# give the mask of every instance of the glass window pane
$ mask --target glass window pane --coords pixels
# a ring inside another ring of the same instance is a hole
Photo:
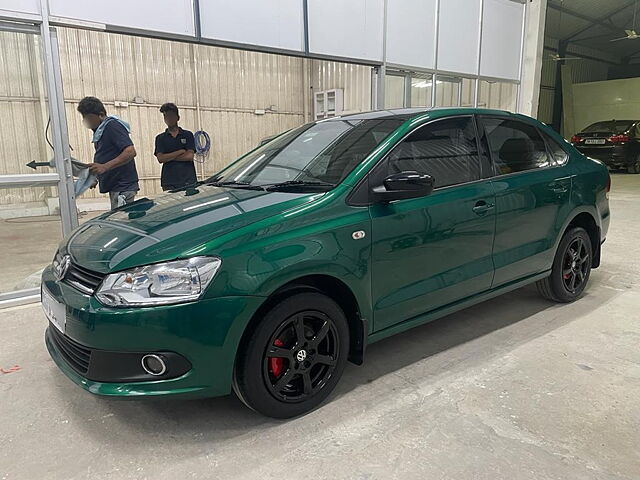
[[[476,81],[475,79],[463,78],[462,81],[461,107],[473,107],[475,104],[475,89]]]
[[[478,106],[481,107],[511,111],[516,111],[517,93],[517,84],[506,82],[488,81],[482,80],[480,83],[479,99]]]
[[[460,106],[460,96],[461,80],[458,78],[454,78],[438,76],[436,78],[436,107]]]
[[[405,89],[405,77],[396,75],[387,74],[385,77],[385,108],[400,108],[404,107]]]
[[[239,161],[216,175],[216,180],[245,183],[249,185],[258,186],[297,180],[311,182],[326,182],[334,185],[342,180],[380,144],[388,135],[402,124],[402,120],[395,119],[345,120],[337,120],[308,124],[289,132],[248,154]]]
[[[544,142],[538,131],[534,126],[516,120],[497,118],[482,118],[491,153],[499,174],[506,174],[533,169],[547,167],[550,163]]]
[[[568,153],[564,149],[555,139],[548,135],[543,132],[540,133],[545,137],[551,156],[552,166],[564,165],[568,159]]]
[[[409,137],[396,147],[389,157],[388,164],[388,175],[405,171],[416,171],[429,174],[434,178],[436,188],[474,181],[480,178],[480,165],[473,123],[470,117],[463,117],[438,121],[424,126],[413,133]]]
[[[432,75],[414,75],[411,79],[411,107],[431,106],[432,98]]]
[[[51,261],[62,236],[58,191],[55,185],[43,185],[36,182],[34,174],[56,174],[56,169],[48,166],[53,157],[53,151],[45,139],[48,117],[48,110],[40,36],[26,33],[0,31],[0,57],[5,68],[0,68],[0,175],[21,175],[27,183],[19,186],[0,185],[0,243],[3,247],[0,259],[5,274],[0,277],[0,293],[38,287],[40,283],[40,273]],[[36,161],[35,170],[25,164]],[[51,140],[51,128],[47,136]]]

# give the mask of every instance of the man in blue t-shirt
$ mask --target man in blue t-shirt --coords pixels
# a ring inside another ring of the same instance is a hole
[[[154,154],[162,165],[161,184],[163,191],[181,189],[193,184],[197,181],[194,163],[195,143],[193,133],[178,126],[178,122],[180,118],[177,106],[173,103],[165,103],[160,107],[167,129],[156,136]]]
[[[102,102],[97,97],[84,97],[76,108],[83,118],[83,123],[94,132],[92,140],[95,147],[94,162],[89,165],[90,172],[97,176],[101,193],[109,193],[111,209],[133,202],[135,195],[139,189],[138,176],[134,160],[136,152],[129,135],[130,129],[128,124],[116,116],[107,116],[106,110]]]

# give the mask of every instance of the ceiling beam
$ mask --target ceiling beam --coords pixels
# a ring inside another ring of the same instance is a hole
[[[566,51],[566,54],[570,56],[577,57],[588,60],[591,60],[604,63],[611,65],[620,65],[613,61],[604,59],[589,55],[580,53],[575,53],[570,51]],[[552,52],[559,53],[559,49],[554,48],[549,46],[544,46],[544,50],[550,51]]]
[[[572,41],[576,37],[592,28],[593,25],[598,25],[611,31],[619,32],[621,29],[613,24],[611,17],[612,17],[624,11],[630,7],[635,5],[635,0],[631,0],[623,6],[612,11],[600,17],[596,18],[591,17],[567,8],[561,5],[549,2],[549,7],[583,20],[590,22],[591,24],[577,30],[562,40]]]
[[[608,34],[602,34],[579,38],[580,39],[571,40],[571,43],[577,44],[576,43],[594,40],[605,38],[611,39],[611,33],[606,33]],[[620,33],[621,31],[620,35],[623,35],[622,30],[621,28]]]

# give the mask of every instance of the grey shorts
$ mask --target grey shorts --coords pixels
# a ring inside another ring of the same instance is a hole
[[[111,207],[112,210],[116,208],[133,202],[135,198],[137,191],[129,191],[115,192],[111,191],[113,192],[109,192],[109,195]]]

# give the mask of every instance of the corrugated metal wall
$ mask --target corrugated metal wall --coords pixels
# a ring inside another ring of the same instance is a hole
[[[311,60],[311,88],[314,93],[318,91],[340,88],[344,89],[344,109],[345,113],[366,111],[371,110],[371,77],[372,79],[371,67],[354,64],[348,64],[337,62],[327,61]]]
[[[180,109],[182,126],[193,131],[200,129],[207,131],[212,139],[212,150],[201,171],[205,175],[210,175],[255,145],[262,138],[304,123],[302,60],[298,58],[153,39],[71,29],[60,29],[61,62],[71,144],[78,160],[89,162],[91,158],[90,132],[81,126],[81,119],[75,110],[79,99],[86,95],[95,95],[105,103],[110,113],[115,113],[131,123],[132,137],[138,153],[136,160],[143,195],[154,195],[160,192],[159,176],[161,168],[153,155],[154,137],[165,128],[159,108],[162,103],[175,102]],[[253,111],[266,108],[267,114],[257,116]],[[115,106],[116,102],[127,107]]]
[[[44,136],[47,116],[41,62],[41,45],[38,37],[28,34],[0,31],[0,174],[27,174],[34,171],[25,165],[32,160],[41,161],[48,161],[52,155],[52,150],[47,147]],[[0,206],[26,202],[41,202],[56,190],[49,187],[37,187],[26,189],[8,189],[0,190]],[[42,173],[50,170],[43,167]]]
[[[153,155],[154,137],[166,127],[158,110],[163,102],[175,102],[180,109],[182,127],[192,130],[205,129],[212,137],[212,149],[209,157],[199,169],[201,175],[210,175],[253,147],[263,138],[297,126],[312,118],[311,92],[336,88],[344,89],[345,110],[355,112],[371,109],[371,68],[366,66],[301,58],[83,30],[59,28],[59,40],[66,112],[73,158],[91,163],[93,154],[90,131],[84,127],[76,108],[80,99],[87,95],[97,96],[104,102],[109,114],[116,114],[131,123],[133,140],[138,153],[136,163],[141,180],[142,195],[154,195],[160,192],[160,166]],[[46,161],[53,154],[44,141],[46,118],[39,38],[32,35],[0,32],[0,173],[34,173],[23,165],[31,160]],[[0,189],[0,205],[43,201],[56,194],[54,188]],[[98,197],[98,191],[89,191],[82,198]],[[266,114],[256,114],[255,110],[265,110]]]

